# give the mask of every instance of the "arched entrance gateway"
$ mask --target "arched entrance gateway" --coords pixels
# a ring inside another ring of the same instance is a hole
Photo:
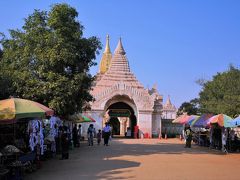
[[[109,122],[112,127],[112,133],[115,137],[115,135],[123,136],[128,135],[124,133],[127,133],[129,129],[131,133],[130,136],[133,137],[133,135],[134,127],[135,127],[137,123],[136,121],[136,117],[134,114],[134,112],[131,107],[127,105],[128,104],[121,102],[119,102],[112,105],[108,108],[108,113],[110,117]]]
[[[119,95],[112,97],[106,104],[104,108],[107,114],[107,118],[103,120],[103,123],[108,122],[109,122],[112,127],[113,135],[122,136],[133,137],[134,135],[134,128],[137,124],[137,117],[136,119],[137,113],[136,106],[134,103],[128,96],[124,95],[121,96]]]
[[[161,120],[162,100],[162,96],[158,92],[156,87],[149,89],[145,89],[130,70],[129,63],[127,59],[125,51],[122,45],[121,39],[120,39],[113,55],[110,50],[109,40],[109,36],[107,36],[107,40],[106,47],[101,60],[99,72],[96,77],[91,93],[95,100],[95,101],[91,103],[91,111],[85,113],[89,114],[98,121],[95,124],[96,129],[101,129],[104,127],[105,123],[109,121],[113,127],[114,135],[125,135],[125,133],[133,137],[134,126],[139,126],[139,137],[152,137],[152,134],[157,134],[161,133]]]

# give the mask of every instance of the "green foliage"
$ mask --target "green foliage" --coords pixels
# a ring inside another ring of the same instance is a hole
[[[7,71],[10,76],[11,81],[11,87],[14,91],[13,95],[37,101],[46,105],[55,110],[60,115],[68,115],[82,110],[85,103],[91,101],[92,97],[89,93],[93,79],[89,72],[89,68],[96,64],[94,60],[98,51],[101,47],[100,41],[97,37],[83,38],[83,26],[77,20],[78,13],[75,9],[66,4],[57,4],[53,6],[49,12],[37,10],[25,19],[25,23],[21,30],[10,30],[10,39],[3,38],[1,42],[3,49],[3,55],[0,64],[0,72]]]
[[[183,114],[185,112],[189,115],[198,115],[200,113],[199,110],[199,100],[196,98],[194,99],[189,102],[184,102],[179,108],[177,114],[178,116]]]
[[[1,99],[5,99],[7,98],[11,95],[13,94],[12,84],[12,80],[10,79],[10,75],[7,75],[11,72],[3,71],[0,70],[0,101]]]
[[[234,67],[235,66],[230,66],[229,70],[225,72],[221,73],[216,74],[218,75],[213,76],[213,80],[205,82],[203,85],[203,88],[199,95],[200,95],[200,107],[202,112],[208,112],[216,114],[223,113],[233,117],[240,114],[240,70]]]

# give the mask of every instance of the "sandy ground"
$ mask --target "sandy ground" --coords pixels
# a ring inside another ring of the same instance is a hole
[[[86,142],[81,145],[81,147],[70,151],[70,160],[58,160],[59,157],[43,162],[42,168],[33,173],[27,175],[26,180],[81,180],[104,179],[108,180],[113,179],[120,179],[167,180],[239,180],[240,176],[239,172],[240,168],[240,154],[224,154],[218,151],[210,150],[208,148],[200,147],[193,145],[192,149],[185,149],[183,142],[178,139],[158,140],[160,139],[113,139],[108,147],[101,145],[99,146],[95,145],[92,147],[87,146]]]

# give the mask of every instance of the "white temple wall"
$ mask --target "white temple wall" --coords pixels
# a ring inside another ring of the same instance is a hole
[[[138,120],[137,124],[139,127],[140,135],[138,136],[142,138],[145,133],[148,133],[151,138],[152,136],[152,112],[141,112],[141,110],[138,114],[137,122]]]
[[[176,119],[176,116],[177,112],[176,111],[164,110],[163,110],[162,114],[162,118],[165,119]]]
[[[157,137],[160,133],[161,134],[162,125],[161,124],[161,113],[153,113],[152,118],[152,133],[153,135],[157,135]]]

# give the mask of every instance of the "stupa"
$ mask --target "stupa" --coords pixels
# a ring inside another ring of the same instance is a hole
[[[113,128],[113,133],[116,135],[138,137],[152,137],[152,134],[157,134],[161,133],[161,117],[163,105],[162,106],[163,98],[159,93],[155,85],[151,90],[145,88],[137,79],[130,68],[126,53],[123,47],[121,37],[112,56],[110,48],[109,36],[107,36],[105,50],[102,57],[99,70],[96,77],[91,93],[95,100],[90,105],[92,109],[88,112],[96,121],[96,129],[100,129],[104,126],[105,122],[110,122]]]

